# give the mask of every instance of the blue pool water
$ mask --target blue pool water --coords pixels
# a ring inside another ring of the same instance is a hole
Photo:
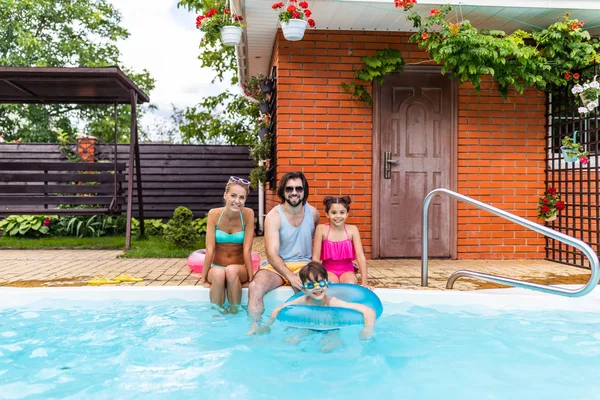
[[[423,307],[408,303],[384,304],[384,314],[378,322],[375,337],[367,342],[358,340],[359,328],[346,328],[339,333],[343,348],[322,352],[323,334],[313,333],[300,339],[297,332],[276,324],[270,335],[247,337],[248,320],[244,314],[222,316],[204,303],[173,301],[147,303],[97,302],[62,309],[50,302],[32,307],[0,310],[0,399],[304,399],[313,397],[321,399],[585,399],[600,398],[600,313],[563,311],[519,311],[503,312],[482,308],[472,310]]]

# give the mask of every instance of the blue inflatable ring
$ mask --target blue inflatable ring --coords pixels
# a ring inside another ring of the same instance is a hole
[[[357,325],[363,325],[364,321],[363,314],[355,310],[337,307],[306,306],[304,305],[291,305],[283,308],[277,316],[277,320],[293,327],[317,330],[331,330],[346,326]],[[372,308],[375,312],[378,319],[384,309],[378,296],[368,289],[357,285],[340,283],[342,284],[331,284],[327,292],[328,296],[335,297],[348,302],[359,303]],[[304,295],[304,292],[298,292],[287,300],[288,302]]]

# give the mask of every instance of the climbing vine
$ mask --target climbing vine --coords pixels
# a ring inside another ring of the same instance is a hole
[[[375,55],[362,57],[361,60],[364,64],[364,68],[355,71],[355,77],[362,81],[369,82],[376,81],[383,84],[386,73],[402,71],[405,63],[401,56],[400,51],[393,49],[385,49],[383,50],[378,50]],[[341,86],[345,92],[352,95],[356,100],[363,101],[371,105],[373,102],[371,95],[364,85],[358,84],[352,84],[342,83]]]
[[[549,85],[564,86],[572,78],[572,71],[579,70],[592,63],[600,61],[600,40],[590,37],[589,32],[583,30],[584,22],[576,19],[570,19],[569,13],[545,29],[530,33],[519,30],[510,35],[500,30],[478,30],[467,20],[450,22],[448,17],[453,8],[449,5],[432,9],[427,17],[423,17],[413,10],[411,4],[399,4],[408,12],[407,19],[411,21],[417,32],[411,36],[410,41],[418,43],[419,47],[426,50],[433,61],[442,66],[441,72],[460,83],[471,82],[476,89],[480,89],[482,76],[489,75],[497,82],[499,92],[506,97],[511,86],[520,94],[527,86],[545,90]],[[375,80],[382,82],[385,74],[392,68],[404,67],[404,63],[399,52],[388,49],[370,57],[362,57],[366,67],[356,71],[356,77],[366,82]],[[371,96],[363,85],[343,84],[344,90],[355,98],[372,104]]]

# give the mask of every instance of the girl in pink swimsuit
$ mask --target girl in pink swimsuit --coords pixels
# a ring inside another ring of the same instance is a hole
[[[312,260],[317,262],[321,261],[328,273],[329,281],[333,283],[348,283],[357,284],[357,279],[354,270],[354,259],[358,263],[362,286],[368,287],[366,260],[357,226],[345,224],[350,208],[351,199],[348,195],[338,198],[327,196],[323,202],[330,224],[321,224],[315,229]]]

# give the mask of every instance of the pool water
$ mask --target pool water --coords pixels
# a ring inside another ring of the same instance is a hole
[[[109,301],[82,303],[67,308],[49,301],[31,307],[0,310],[0,399],[268,399],[369,399],[373,398],[416,399],[529,399],[600,398],[600,314],[594,312],[546,311],[501,311],[483,308],[424,307],[409,303],[384,303],[384,314],[378,321],[375,337],[367,341],[358,340],[359,327],[341,329],[337,338],[314,332],[302,337],[300,332],[275,324],[269,335],[245,337],[249,322],[245,314],[221,315],[207,304],[171,300],[162,302],[138,303]],[[321,347],[341,340],[342,347],[325,353]]]

